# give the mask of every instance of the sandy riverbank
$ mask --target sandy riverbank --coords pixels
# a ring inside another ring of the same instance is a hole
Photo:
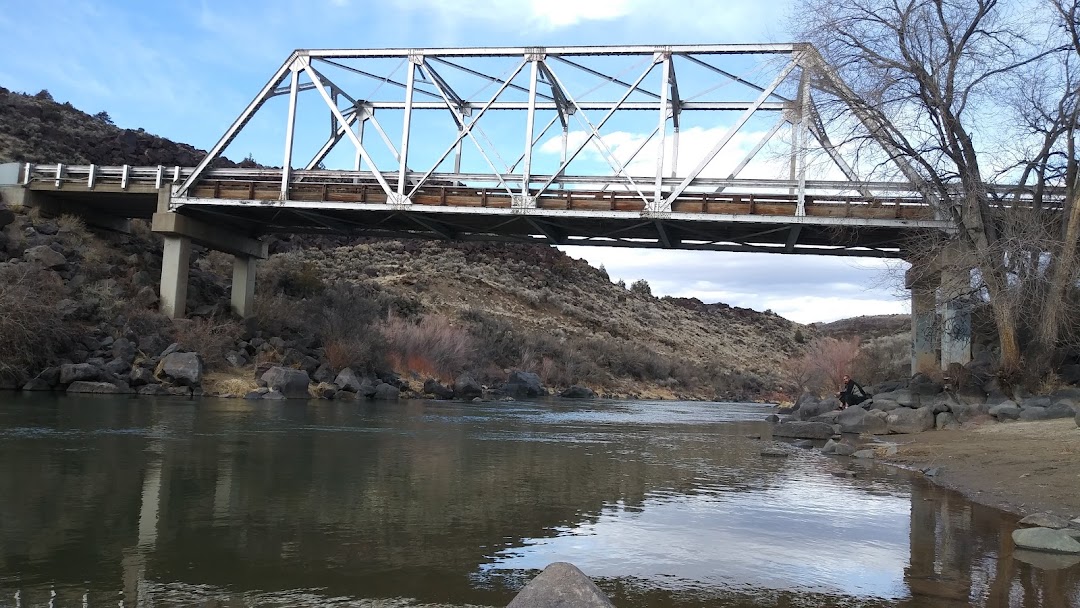
[[[899,445],[897,454],[883,459],[909,468],[941,467],[934,479],[939,484],[959,491],[973,501],[1023,515],[1039,512],[1050,512],[1071,518],[1080,516],[1080,430],[1073,418],[1046,421],[990,423],[962,430],[936,431],[904,436],[893,436]]]

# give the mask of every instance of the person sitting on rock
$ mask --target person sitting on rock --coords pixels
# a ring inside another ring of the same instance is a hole
[[[849,406],[853,405],[857,405],[868,399],[870,395],[856,382],[850,378],[850,376],[845,374],[842,379],[842,383],[839,391],[836,396],[841,401],[841,409],[845,409]]]

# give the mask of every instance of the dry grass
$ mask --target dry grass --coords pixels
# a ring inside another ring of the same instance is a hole
[[[215,371],[204,374],[202,385],[206,392],[219,395],[224,395],[228,394],[238,396],[245,396],[248,392],[256,390],[258,386],[254,378],[254,366],[249,366],[227,371]]]

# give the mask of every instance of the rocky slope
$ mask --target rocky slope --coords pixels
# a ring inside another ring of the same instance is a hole
[[[155,314],[161,242],[138,221],[130,235],[91,231],[75,217],[49,218],[27,209],[7,209],[1,213],[0,268],[8,285],[0,300],[11,311],[33,296],[32,284],[47,284],[52,314],[38,310],[37,323],[0,325],[0,368],[10,384],[40,377],[37,386],[62,387],[73,381],[108,383],[126,390],[143,383],[191,394],[193,382],[163,369],[167,355],[198,350],[215,391],[245,393],[274,363],[306,370],[315,381],[330,384],[346,366],[376,386],[381,381],[402,390],[422,392],[424,380],[436,379],[448,384],[466,374],[478,385],[504,385],[516,369],[552,390],[582,384],[602,394],[699,398],[762,398],[773,394],[782,384],[774,369],[797,348],[797,325],[778,316],[688,299],[654,298],[645,291],[613,284],[605,273],[552,247],[415,241],[373,241],[289,236],[271,237],[271,258],[259,266],[257,319],[243,323],[228,317],[229,258],[197,249],[193,264],[188,305],[194,319],[172,323]],[[146,133],[115,128],[104,114],[93,116],[52,100],[46,91],[32,96],[0,90],[0,161],[118,164],[195,165],[203,152]]]

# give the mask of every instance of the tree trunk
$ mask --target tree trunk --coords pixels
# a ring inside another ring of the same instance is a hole
[[[1074,197],[1068,210],[1068,217],[1063,219],[1065,226],[1063,242],[1053,265],[1042,313],[1039,321],[1036,340],[1040,355],[1049,355],[1057,345],[1064,324],[1070,320],[1066,309],[1069,303],[1065,300],[1077,261],[1077,250],[1080,237],[1080,197]]]

